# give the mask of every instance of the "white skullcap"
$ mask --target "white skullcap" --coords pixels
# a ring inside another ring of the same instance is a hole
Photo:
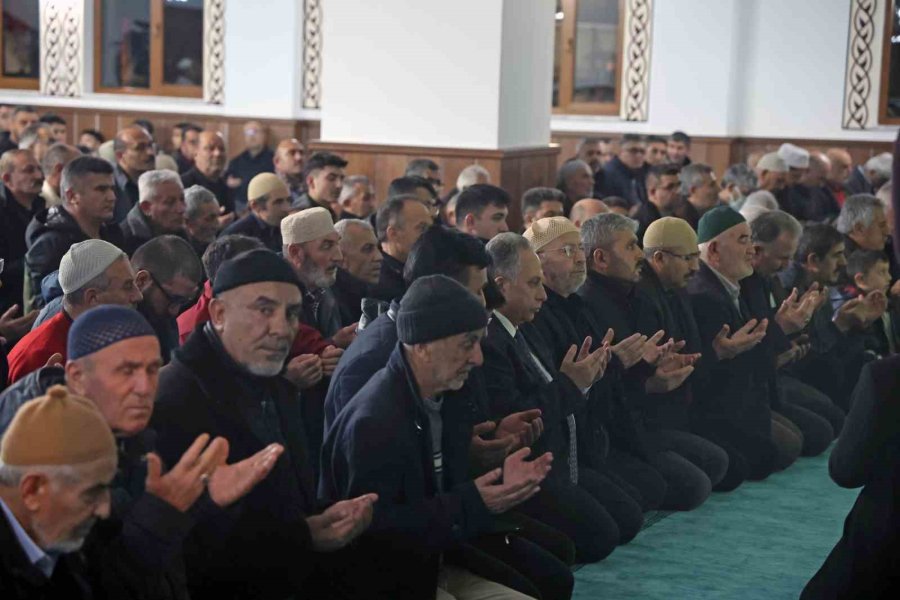
[[[316,207],[300,211],[284,218],[280,224],[283,244],[287,245],[303,243],[325,237],[335,231],[331,213],[323,207]]]
[[[761,157],[756,166],[757,171],[787,172],[788,168],[784,160],[775,152],[765,154]]]
[[[809,160],[810,156],[808,151],[796,145],[788,143],[783,143],[777,151],[778,156],[783,160],[788,168],[807,169],[809,166]]]
[[[64,294],[69,294],[80,289],[90,281],[103,273],[116,259],[128,257],[124,252],[112,244],[103,240],[89,239],[72,245],[61,259],[59,271],[59,283]]]

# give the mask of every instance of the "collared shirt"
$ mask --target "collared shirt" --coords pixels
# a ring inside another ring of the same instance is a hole
[[[740,286],[732,282],[715,269],[707,264],[710,269],[716,276],[725,288],[733,303],[738,312],[742,312],[740,305]]]
[[[57,561],[56,557],[47,554],[34,542],[18,521],[12,512],[2,499],[0,499],[0,505],[13,532],[31,564],[38,568],[44,574],[47,579],[51,578]]]
[[[519,329],[513,325],[503,314],[494,309],[493,313],[503,327],[509,334],[515,340]],[[552,375],[548,372],[534,352],[530,351],[532,362],[539,371],[544,381],[549,383],[553,381]]]

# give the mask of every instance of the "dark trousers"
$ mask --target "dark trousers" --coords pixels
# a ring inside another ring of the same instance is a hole
[[[746,480],[763,480],[774,471],[778,450],[772,440],[770,432],[761,433],[735,423],[725,418],[708,416],[695,418],[692,429],[699,435],[713,442],[729,452],[729,470],[724,480],[733,483],[742,474],[734,472],[741,468],[746,474]]]
[[[784,470],[794,463],[801,454],[804,444],[804,436],[799,427],[780,413],[772,410],[771,431],[772,441],[776,448],[775,469],[779,471]]]
[[[801,456],[817,456],[826,450],[835,438],[834,430],[828,420],[812,411],[788,400],[781,402],[777,411],[798,427],[803,436],[803,442],[801,452]]]
[[[630,453],[614,448],[610,450],[604,468],[631,486],[640,497],[642,511],[658,510],[663,505],[667,492],[667,482],[659,472],[651,465]]]
[[[667,491],[663,506],[667,510],[691,510],[697,507],[707,499],[711,491],[726,475],[728,468],[728,455],[724,450],[712,442],[692,433],[674,430],[663,429],[644,433],[642,439],[644,446],[648,448],[650,464],[662,474],[667,484]]]
[[[819,390],[793,377],[779,374],[778,379],[781,399],[815,413],[824,418],[830,423],[835,437],[840,436],[847,414],[839,407],[825,394]]]

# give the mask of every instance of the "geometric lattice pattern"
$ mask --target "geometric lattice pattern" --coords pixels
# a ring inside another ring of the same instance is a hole
[[[303,62],[303,108],[312,109],[320,109],[321,97],[322,36],[322,6],[323,0],[304,0],[304,39]]]
[[[40,7],[40,90],[42,94],[73,97],[81,96],[83,92],[84,36],[84,2],[74,2],[62,0],[45,0]]]
[[[626,8],[624,18],[623,63],[622,90],[620,112],[620,117],[627,121],[644,121],[648,120],[651,46],[652,0],[625,0]]]
[[[225,23],[225,0],[204,0],[203,63],[203,98],[207,103],[216,104],[222,104],[224,100],[224,69],[225,47],[224,41]]]
[[[877,106],[877,98],[875,81],[880,72],[880,27],[884,13],[879,8],[879,0],[852,0],[850,8],[850,21],[848,41],[842,124],[843,129],[865,129],[876,124]],[[885,0],[883,4],[890,4],[889,0]]]

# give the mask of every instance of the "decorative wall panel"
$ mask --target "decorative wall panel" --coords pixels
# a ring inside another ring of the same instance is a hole
[[[322,6],[323,0],[304,0],[304,25],[303,30],[304,40],[303,63],[303,78],[302,103],[304,109],[320,109],[321,95],[322,37]]]
[[[224,39],[225,17],[225,0],[204,0],[204,32],[203,59],[204,63],[203,76],[203,97],[206,102],[213,104],[222,104],[224,100],[224,68],[225,48]]]
[[[652,0],[626,0],[625,4],[623,48],[624,52],[620,117],[627,121],[644,121],[648,119],[649,102],[650,66],[652,38]]]
[[[84,36],[85,2],[73,0],[44,0],[40,7],[40,92],[47,95],[77,97],[82,95],[84,88]]]

